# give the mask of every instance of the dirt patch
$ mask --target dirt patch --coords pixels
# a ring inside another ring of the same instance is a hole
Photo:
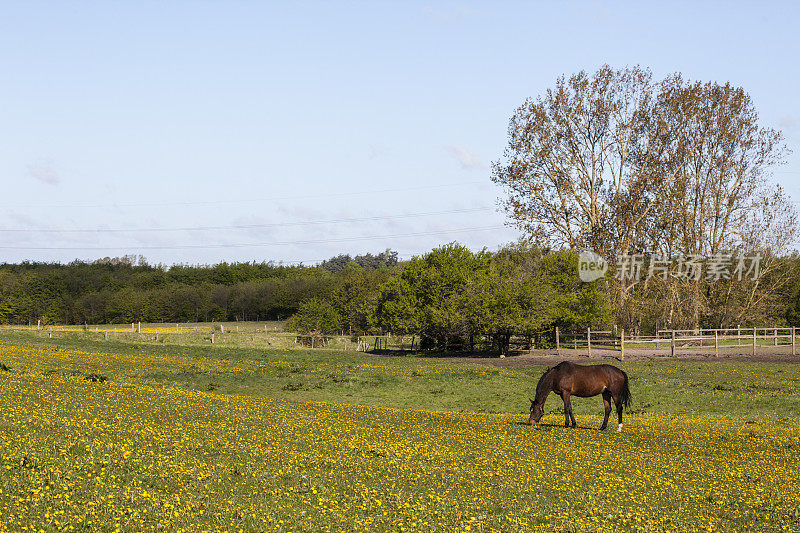
[[[657,362],[661,361],[710,362],[744,362],[789,363],[800,364],[800,355],[791,355],[791,346],[759,347],[754,356],[750,347],[740,347],[720,349],[719,355],[715,357],[713,347],[693,348],[686,348],[679,350],[675,357],[671,357],[669,349],[649,350],[625,349],[625,361],[648,361]],[[562,361],[569,361],[581,364],[613,363],[620,360],[620,352],[613,350],[593,350],[591,358],[587,356],[586,351],[562,350],[558,353],[554,350],[535,350],[521,354],[514,354],[504,358],[496,356],[488,357],[483,354],[479,356],[467,355],[448,357],[437,356],[436,359],[457,362],[492,365],[502,367],[543,367],[552,366]]]

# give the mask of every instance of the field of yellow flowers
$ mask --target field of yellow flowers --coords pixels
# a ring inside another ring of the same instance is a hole
[[[800,531],[800,426],[795,418],[749,419],[711,415],[636,414],[627,418],[623,433],[597,431],[600,415],[578,415],[579,429],[563,429],[560,415],[550,413],[536,429],[524,424],[524,415],[454,413],[218,394],[117,374],[105,383],[86,380],[83,373],[53,370],[88,363],[107,371],[127,367],[148,376],[155,369],[176,367],[181,361],[164,357],[23,346],[0,341],[0,361],[10,362],[11,372],[0,372],[0,529],[8,531],[763,531]],[[229,371],[242,363],[209,360],[202,364]]]

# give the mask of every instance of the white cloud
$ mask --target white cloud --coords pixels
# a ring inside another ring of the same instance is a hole
[[[786,115],[781,117],[778,125],[782,128],[791,129],[797,127],[800,123],[800,119],[791,115]]]
[[[19,213],[12,210],[9,214],[9,218],[17,222],[18,226],[26,229],[37,228],[42,226],[39,220],[25,214]]]
[[[40,160],[32,164],[28,165],[27,170],[29,176],[43,183],[50,185],[57,185],[60,181],[60,177],[53,165],[52,161],[46,160]]]
[[[459,163],[464,169],[477,169],[484,168],[484,165],[478,156],[463,146],[455,145],[448,145],[444,147]]]

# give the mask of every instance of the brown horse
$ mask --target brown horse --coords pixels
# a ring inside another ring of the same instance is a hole
[[[570,396],[587,397],[602,394],[605,410],[605,415],[601,430],[606,429],[611,409],[611,401],[616,407],[618,418],[618,431],[622,431],[622,415],[623,407],[628,407],[631,400],[628,377],[625,372],[614,366],[605,364],[586,366],[564,361],[544,372],[537,385],[535,400],[531,400],[529,424],[538,423],[544,413],[543,408],[547,397],[551,391],[561,396],[564,403],[565,427],[569,427],[571,419],[572,428],[576,427],[576,421],[572,411]]]

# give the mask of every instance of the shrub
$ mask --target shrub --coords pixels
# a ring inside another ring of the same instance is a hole
[[[316,298],[312,298],[301,303],[297,312],[287,322],[285,326],[287,330],[307,335],[316,330],[324,335],[337,333],[341,320],[340,316],[330,302],[322,300]]]

